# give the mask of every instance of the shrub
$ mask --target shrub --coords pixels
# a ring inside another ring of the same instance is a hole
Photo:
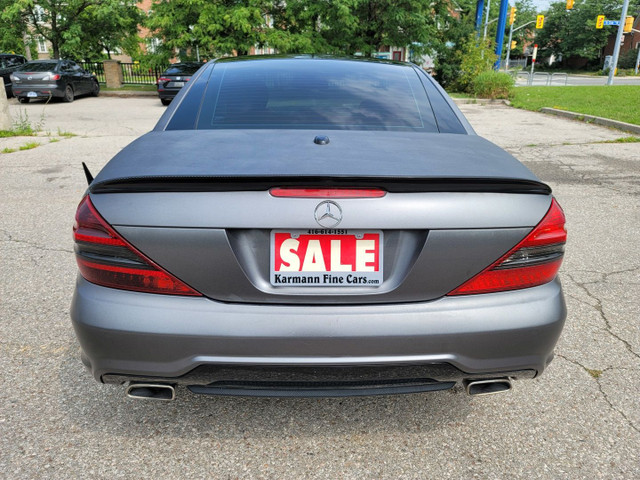
[[[461,92],[473,93],[474,80],[481,74],[491,70],[496,59],[496,55],[492,50],[492,44],[491,40],[483,42],[472,35],[467,40],[462,53],[463,58],[460,67],[460,72],[458,77],[455,82],[455,88]]]
[[[636,61],[638,53],[638,49],[632,49],[620,55],[618,63],[618,69],[631,69],[635,68]]]
[[[502,72],[490,71],[486,71],[475,77],[472,84],[473,92],[477,97],[495,99],[507,99],[511,96],[514,86],[514,80],[511,75]]]

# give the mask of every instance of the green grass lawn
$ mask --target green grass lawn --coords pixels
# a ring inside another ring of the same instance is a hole
[[[629,123],[640,125],[640,85],[616,85],[612,86],[579,86],[557,87],[515,87],[512,102],[514,107],[537,111],[541,108],[546,107],[554,108],[612,119]]]

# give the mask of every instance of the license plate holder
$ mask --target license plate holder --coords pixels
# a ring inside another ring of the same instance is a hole
[[[383,281],[383,232],[375,230],[319,229],[308,230],[272,230],[270,238],[270,282],[273,287],[379,287]]]

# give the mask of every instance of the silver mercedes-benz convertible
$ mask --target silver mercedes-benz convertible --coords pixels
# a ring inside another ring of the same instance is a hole
[[[548,187],[511,155],[477,135],[448,96],[431,77],[413,64],[365,59],[316,56],[230,57],[201,66],[151,131],[125,148],[93,179],[78,208],[73,232],[79,274],[70,312],[85,364],[99,382],[124,384],[130,397],[171,400],[178,384],[201,394],[264,396],[333,396],[411,393],[448,389],[460,382],[473,395],[509,391],[513,380],[538,377],[550,362],[567,314],[558,274],[566,239],[565,216]]]

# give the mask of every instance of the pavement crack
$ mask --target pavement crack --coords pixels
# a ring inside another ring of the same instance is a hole
[[[24,245],[42,251],[48,251],[68,253],[74,253],[73,250],[68,249],[54,248],[44,246],[34,242],[30,242],[25,240],[15,239],[8,231],[0,229],[0,233],[1,233],[6,237],[0,240],[0,242],[15,243],[15,244]]]
[[[639,433],[640,433],[640,428],[634,424],[634,422],[620,409],[613,404],[607,394],[604,390],[601,381],[601,379],[605,373],[615,370],[619,370],[619,368],[615,368],[611,366],[608,367],[603,370],[596,370],[588,368],[576,360],[568,358],[567,356],[557,353],[556,356],[572,364],[581,368],[591,376],[595,381],[598,387],[598,389],[602,397],[609,406],[611,410],[618,413],[627,423],[632,429]]]
[[[587,285],[601,283],[605,282],[611,275],[636,271],[639,267],[628,269],[606,273],[599,273],[603,276],[602,280],[594,282],[578,282],[569,272],[564,274],[590,298],[595,302],[595,305],[589,305],[596,310],[606,326],[607,333],[621,342],[632,355],[638,359],[640,359],[640,354],[634,350],[630,342],[623,338],[613,331],[612,325],[605,312],[602,300],[590,291]]]

